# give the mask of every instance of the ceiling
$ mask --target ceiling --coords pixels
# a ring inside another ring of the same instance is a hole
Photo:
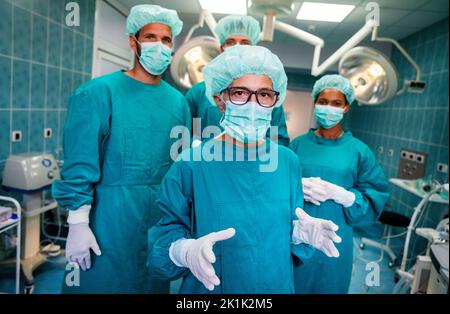
[[[380,35],[386,37],[391,37],[395,39],[401,39],[438,21],[441,20],[449,15],[449,0],[376,0],[380,7]],[[290,17],[278,18],[281,20],[318,36],[325,40],[326,45],[332,46],[342,44],[364,25],[366,14],[369,12],[365,10],[366,4],[375,0],[308,0],[312,2],[323,2],[343,4],[352,4],[356,6],[354,10],[340,23],[305,21],[296,20],[295,17],[303,1],[294,1],[295,8]],[[160,5],[168,8],[177,10],[185,24],[184,32],[188,30],[190,26],[196,23],[201,8],[197,0],[117,0],[128,9],[137,4],[147,3]],[[298,42],[298,40],[291,38],[287,35],[275,32],[275,43],[280,44]],[[216,19],[221,19],[221,15],[215,14]],[[262,23],[262,17],[257,17]],[[310,31],[312,26],[315,31]]]

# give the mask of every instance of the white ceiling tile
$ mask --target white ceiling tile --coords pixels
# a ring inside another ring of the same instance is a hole
[[[428,11],[441,12],[441,13],[446,11],[448,16],[449,8],[449,1],[447,0],[432,0],[425,4],[424,6],[420,7],[420,10]]]
[[[420,28],[414,27],[408,27],[394,26],[391,26],[387,27],[380,27],[379,36],[382,37],[389,37],[398,40],[402,39],[420,30]]]
[[[401,19],[411,14],[413,12],[411,11],[396,9],[387,9],[381,8],[380,13],[380,25],[390,25],[394,24],[400,20]]]
[[[443,19],[447,16],[448,16],[448,11],[447,13],[425,12],[413,12],[413,13],[395,23],[394,26],[413,26],[421,29],[426,27],[434,23]]]
[[[366,11],[364,6],[358,6],[341,22],[344,23],[352,23],[354,24],[358,23],[362,25],[365,23],[366,16],[369,12],[370,11]]]
[[[337,26],[334,30],[332,34],[341,35],[350,35],[354,34],[363,27],[364,24],[362,23],[357,24],[351,23],[341,23],[341,24]]]
[[[370,2],[374,2],[378,3],[381,9],[386,8],[398,9],[409,10],[414,10],[425,4],[431,0],[375,0],[377,1],[371,0],[364,0],[362,4],[365,7],[366,4]]]
[[[311,21],[302,21],[296,20],[295,22],[290,25],[292,25],[300,29],[311,33],[317,36],[321,37],[325,37],[332,33],[332,31],[340,24],[338,23],[327,22]],[[313,27],[314,29],[312,32],[309,28],[309,27]]]

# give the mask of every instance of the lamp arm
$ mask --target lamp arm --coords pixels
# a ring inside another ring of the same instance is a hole
[[[278,21],[275,22],[275,28],[278,30],[315,46],[313,61],[311,72],[312,76],[317,76],[326,71],[329,67],[335,63],[348,51],[358,44],[367,36],[371,33],[376,25],[376,20],[369,19],[363,27],[356,33],[326,60],[321,64],[319,66],[321,49],[324,45],[323,39],[285,23]]]
[[[420,81],[421,74],[421,70],[419,66],[412,58],[408,53],[395,39],[380,37],[378,37],[378,27],[374,27],[374,33],[372,37],[372,41],[387,42],[393,44],[409,62],[415,69],[416,71],[416,81]]]
[[[219,39],[217,35],[214,30],[217,24],[216,20],[215,19],[211,13],[207,10],[202,10],[201,14],[200,14],[198,23],[192,26],[189,31],[185,38],[183,43],[185,43],[190,40],[194,32],[199,28],[204,27],[205,22],[212,33],[215,38],[219,41]]]

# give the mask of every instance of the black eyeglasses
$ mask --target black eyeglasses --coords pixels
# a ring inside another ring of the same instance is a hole
[[[221,93],[227,90],[231,103],[238,105],[244,105],[249,102],[253,94],[255,94],[257,102],[260,106],[265,107],[272,107],[275,105],[279,98],[280,93],[276,91],[268,89],[261,89],[256,91],[252,91],[247,88],[243,87],[230,87],[225,89]]]

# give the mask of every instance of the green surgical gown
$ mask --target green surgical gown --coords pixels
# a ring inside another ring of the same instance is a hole
[[[204,82],[200,82],[192,87],[186,94],[186,99],[189,105],[192,117],[193,118],[201,118],[201,133],[208,126],[216,126],[220,127],[220,121],[223,115],[223,114],[217,106],[209,101],[205,94],[206,88]],[[289,140],[283,107],[283,106],[273,108],[271,125],[278,127],[278,143],[285,146],[289,145]],[[204,134],[205,139],[209,139],[215,136],[215,135]],[[267,133],[267,136],[270,136],[270,128]]]
[[[258,149],[246,149],[214,139],[209,141],[204,141],[200,146],[183,152],[181,160],[174,163],[163,181],[158,205],[162,213],[162,218],[156,226],[149,230],[149,269],[155,277],[173,280],[184,277],[180,293],[210,293],[192,274],[188,268],[178,267],[169,258],[169,246],[175,241],[181,238],[199,238],[207,234],[232,227],[236,229],[236,234],[233,238],[214,244],[214,250],[217,260],[214,264],[215,272],[222,282],[211,293],[293,293],[293,259],[307,259],[316,250],[307,244],[291,245],[292,221],[295,217],[295,207],[303,207],[303,196],[301,182],[301,170],[297,157],[288,148],[269,142]],[[260,164],[267,164],[267,153],[278,151],[278,156],[274,157],[278,163],[273,172],[261,172]],[[224,156],[210,161],[205,158],[193,158],[201,152],[220,151],[217,156]],[[241,161],[229,161],[233,155],[245,156]]]
[[[300,159],[303,177],[317,177],[340,186],[354,193],[356,197],[355,203],[351,207],[345,208],[330,199],[318,206],[305,201],[305,211],[312,216],[331,220],[339,226],[337,233],[342,239],[341,243],[336,245],[341,255],[337,258],[330,258],[321,252],[316,250],[313,257],[301,264],[297,264],[295,268],[295,285],[296,293],[347,293],[350,283],[353,258],[353,227],[374,224],[380,215],[389,196],[389,185],[381,167],[377,162],[374,155],[367,145],[354,137],[350,132],[346,132],[338,139],[326,139],[316,136],[313,130],[293,140],[290,146]]]
[[[190,115],[188,107],[182,94],[163,81],[157,85],[143,84],[120,71],[90,81],[78,88],[69,98],[68,112],[64,130],[64,152],[65,158],[60,180],[53,184],[52,192],[59,205],[69,210],[77,210],[81,205],[91,204],[90,224],[103,255],[97,257],[92,251],[93,267],[87,271],[81,271],[80,286],[69,287],[63,283],[63,293],[140,293],[147,292],[164,293],[168,292],[168,282],[149,281],[146,277],[147,241],[147,230],[159,221],[160,215],[156,202],[161,181],[171,165],[170,148],[175,139],[171,139],[169,135],[172,127],[179,125],[190,127]]]

